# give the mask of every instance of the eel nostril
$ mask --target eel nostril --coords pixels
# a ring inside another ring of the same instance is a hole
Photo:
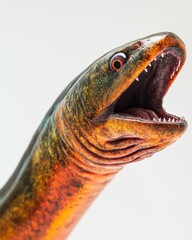
[[[142,46],[142,42],[140,41],[136,41],[138,42],[134,43],[133,48],[133,50],[136,50]]]

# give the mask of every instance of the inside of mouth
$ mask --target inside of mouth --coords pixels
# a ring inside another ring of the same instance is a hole
[[[115,113],[123,114],[130,117],[135,118],[153,121],[162,121],[171,122],[178,121],[181,119],[174,115],[168,113],[164,110],[163,105],[163,98],[172,80],[177,72],[180,68],[181,60],[181,55],[180,51],[176,48],[172,47],[165,50],[154,59],[140,74],[124,93],[120,97],[117,101],[114,108]]]

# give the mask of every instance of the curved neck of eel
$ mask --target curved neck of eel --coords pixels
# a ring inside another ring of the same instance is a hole
[[[0,196],[0,232],[2,240],[9,239],[13,240],[20,239],[20,240],[27,239],[65,239],[85,211],[98,194],[111,179],[117,170],[105,168],[100,164],[90,161],[93,155],[85,148],[77,136],[84,134],[79,132],[82,128],[77,125],[77,119],[65,108],[60,104],[56,111],[48,118],[41,129],[37,131],[33,144],[30,145],[21,162],[25,163],[23,168],[19,167],[1,191],[4,196]]]

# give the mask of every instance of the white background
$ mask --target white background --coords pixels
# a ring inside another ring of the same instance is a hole
[[[167,110],[178,115],[184,115],[191,125],[192,109],[192,85],[191,81],[192,69],[192,1],[188,0],[177,1],[173,0],[163,0],[159,1],[151,0],[145,1],[123,0],[97,0],[93,1],[83,0],[58,0],[8,1],[0,0],[0,188],[5,183],[17,165],[32,136],[43,117],[55,99],[70,81],[99,56],[112,49],[131,40],[161,31],[172,31],[179,35],[186,43],[188,56],[185,66],[170,90],[164,101],[164,105]],[[184,136],[172,146],[148,159],[138,163],[129,165],[121,172],[115,178],[102,193],[83,217],[68,239],[72,240],[95,240],[102,239],[125,240],[129,239],[134,240],[169,240],[192,239],[192,182],[191,127],[190,125]]]

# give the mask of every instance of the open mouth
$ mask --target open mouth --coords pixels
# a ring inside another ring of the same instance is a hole
[[[135,80],[129,87],[120,97],[116,102],[114,106],[114,113],[123,116],[127,118],[136,120],[141,121],[148,121],[156,123],[181,123],[185,121],[183,117],[179,117],[168,113],[164,110],[163,105],[163,97],[179,71],[183,63],[184,57],[182,52],[180,48],[176,47],[169,47],[166,49],[153,59],[143,71],[139,75]]]

